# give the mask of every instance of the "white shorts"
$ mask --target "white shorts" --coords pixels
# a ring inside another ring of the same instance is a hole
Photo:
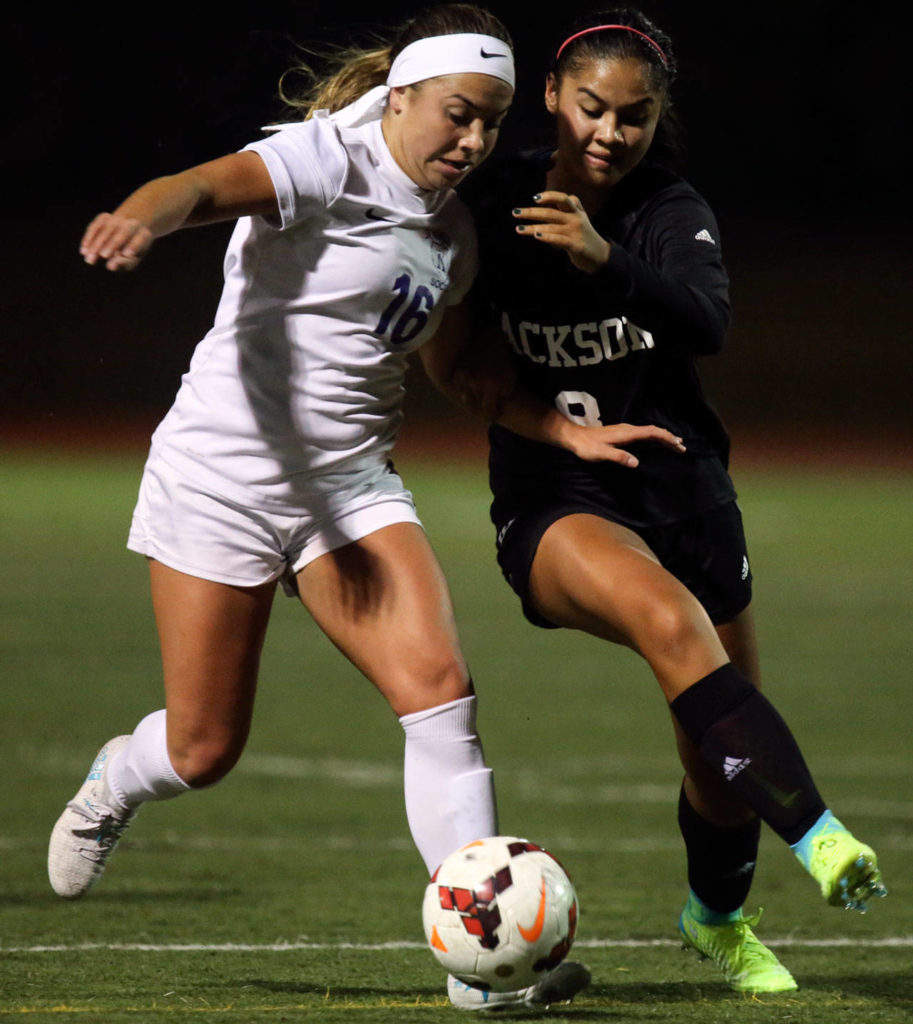
[[[382,464],[341,475],[330,496],[323,492],[314,501],[320,511],[312,515],[255,510],[202,488],[153,454],[146,463],[126,547],[182,572],[208,580],[240,586],[255,586],[278,579],[289,596],[297,596],[295,574],[317,557],[391,524],[406,522],[421,525],[411,495],[390,465]]]

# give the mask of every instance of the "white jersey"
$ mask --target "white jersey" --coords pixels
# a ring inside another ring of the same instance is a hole
[[[400,424],[407,354],[427,340],[438,326],[445,306],[459,301],[470,287],[478,262],[470,216],[452,191],[422,191],[396,164],[385,143],[379,120],[350,129],[318,116],[246,147],[262,156],[275,187],[280,211],[279,224],[261,217],[241,218],[233,232],[224,263],[225,284],[213,327],[197,347],[172,408],[153,435],[153,450],[174,468],[216,492],[255,508],[305,511],[314,494],[333,488],[335,476],[387,456]]]

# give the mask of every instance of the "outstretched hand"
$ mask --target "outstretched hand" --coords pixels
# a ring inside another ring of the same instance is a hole
[[[565,251],[574,265],[585,272],[593,273],[609,261],[610,243],[595,230],[578,197],[557,191],[545,191],[533,198],[537,206],[517,208],[512,211],[515,218],[529,223],[518,224],[516,229],[519,234],[527,235],[554,247]]]
[[[610,461],[633,469],[640,463],[636,457],[618,446],[638,441],[650,441],[660,443],[680,453],[686,452],[682,439],[663,428],[653,425],[634,425],[624,423],[605,426],[580,426],[573,424],[574,429],[567,432],[564,446],[584,461]]]
[[[95,217],[86,230],[80,244],[80,253],[86,263],[93,265],[102,260],[109,271],[134,270],[148,251],[154,239],[154,235],[146,225],[139,221],[117,214],[103,213]]]

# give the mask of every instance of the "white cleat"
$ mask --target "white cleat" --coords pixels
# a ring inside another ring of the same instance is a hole
[[[136,810],[124,810],[113,797],[106,783],[107,768],[113,756],[125,746],[131,736],[123,735],[108,741],[98,753],[82,786],[66,807],[55,825],[51,835],[48,854],[48,875],[54,891],[63,898],[76,899],[85,894],[103,872],[108,858],[134,815]]]
[[[493,1011],[521,1008],[546,1010],[553,1004],[568,1003],[581,991],[587,987],[591,979],[591,973],[585,965],[574,961],[565,961],[550,971],[533,986],[512,992],[490,992],[468,985],[451,975],[447,978],[447,991],[452,1007],[467,1011]]]

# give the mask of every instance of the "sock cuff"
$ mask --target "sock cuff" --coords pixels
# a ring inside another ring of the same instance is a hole
[[[474,694],[432,708],[402,716],[398,719],[409,739],[427,742],[443,741],[473,737],[477,735],[476,724],[477,698]]]
[[[725,925],[743,918],[742,905],[730,911],[717,911],[707,905],[691,888],[688,899],[688,909],[693,917],[700,923],[713,926]]]
[[[843,830],[844,826],[832,813],[829,809],[825,809],[815,820],[809,828],[805,829],[801,837],[796,841],[789,843],[790,847],[799,859],[807,869],[811,856],[811,842],[817,835],[828,827]]]
[[[165,799],[183,793],[191,788],[176,772],[169,757],[167,747],[166,710],[162,709],[148,715],[138,723],[127,746],[112,761],[108,774],[108,786],[115,799],[124,806],[130,808],[149,800]]]
[[[671,710],[690,739],[699,745],[707,730],[751,697],[760,693],[731,663],[727,663],[698,681],[684,691],[669,704]]]

